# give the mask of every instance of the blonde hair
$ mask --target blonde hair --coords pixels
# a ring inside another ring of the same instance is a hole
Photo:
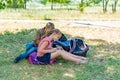
[[[43,38],[47,36],[49,36],[53,33],[55,33],[59,35],[62,35],[61,31],[58,29],[54,29],[42,36],[42,38]]]

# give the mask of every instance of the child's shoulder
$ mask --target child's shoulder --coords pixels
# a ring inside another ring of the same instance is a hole
[[[46,37],[41,40],[45,41],[43,40],[48,40],[49,42],[50,38],[48,37]]]
[[[45,42],[51,43],[51,41],[49,37],[47,37],[43,38],[40,42],[41,45],[44,41]]]
[[[41,42],[46,41],[51,41],[49,37],[44,37],[46,38],[41,39]]]

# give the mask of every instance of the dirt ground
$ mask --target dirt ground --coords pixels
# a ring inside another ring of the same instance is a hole
[[[103,27],[91,25],[77,25],[73,24],[70,22],[56,21],[52,21],[55,25],[55,27],[59,29],[64,33],[70,38],[75,37],[84,37],[86,39],[99,39],[107,41],[109,43],[120,43],[120,28],[118,27],[104,27],[103,25]],[[0,22],[0,33],[4,33],[5,31],[9,31],[15,33],[20,31],[24,29],[31,29],[36,28],[36,29],[44,27],[47,22],[50,22],[48,21],[2,21],[4,22]]]

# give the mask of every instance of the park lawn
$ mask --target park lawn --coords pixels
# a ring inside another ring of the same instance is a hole
[[[89,61],[85,64],[81,64],[77,65],[59,58],[55,64],[49,65],[35,65],[29,64],[29,63],[26,59],[22,60],[18,63],[17,64],[13,63],[14,58],[19,54],[25,51],[25,44],[33,40],[36,29],[41,28],[40,26],[43,26],[43,24],[35,23],[36,24],[28,23],[30,24],[25,23],[25,25],[21,24],[17,24],[15,23],[10,25],[9,23],[7,24],[3,24],[6,26],[1,29],[4,29],[0,31],[0,80],[120,80],[120,33],[120,28],[101,28],[94,27],[70,26],[65,26],[67,27],[58,26],[61,24],[54,23],[57,25],[56,28],[61,29],[62,32],[69,38],[73,38],[75,37],[84,39],[84,41],[88,44],[90,49],[87,54],[87,56],[89,59]]]
[[[78,10],[67,10],[61,9],[63,10],[54,10],[38,9],[15,9],[17,10],[11,9],[5,9],[0,11],[0,15],[3,15],[1,16],[0,17],[0,19],[21,19],[19,20],[24,19],[30,20],[28,19],[36,20],[62,20],[60,19],[69,20],[73,19],[76,20],[83,20],[87,21],[91,20],[90,21],[100,20],[102,21],[107,20],[111,21],[109,20],[119,20],[120,18],[120,9],[118,6],[117,8],[117,12],[113,14],[111,10],[111,7],[108,7],[108,12],[105,14],[103,14],[102,7],[89,7],[85,8],[85,9],[83,13]]]

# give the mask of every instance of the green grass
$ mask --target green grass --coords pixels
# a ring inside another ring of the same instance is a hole
[[[35,65],[29,64],[29,63],[26,59],[22,60],[17,64],[13,63],[14,58],[21,53],[25,51],[25,45],[27,42],[31,42],[34,38],[35,33],[36,29],[40,28],[46,24],[45,22],[40,23],[28,22],[30,23],[24,22],[1,22],[0,27],[0,80],[120,80],[120,28],[104,28],[90,27],[74,26],[64,25],[64,23],[58,23],[57,21],[53,21],[53,24],[54,22],[56,28],[60,29],[68,38],[79,37],[77,38],[82,37],[87,44],[89,45],[90,49],[87,54],[88,59],[89,57],[89,62],[85,64],[76,65],[71,62],[66,61],[60,58],[59,58],[55,64],[51,65]],[[74,10],[70,11],[66,10],[58,10],[60,11],[55,10],[51,11],[52,10],[20,10],[13,10],[9,9],[0,11],[0,19],[36,19],[40,20],[42,19],[46,20],[51,19],[51,20],[58,19],[74,19],[89,20],[93,21],[97,19],[98,20],[113,20],[118,19],[120,18],[119,11],[120,10],[117,10],[118,12],[114,14],[109,13],[105,14],[102,14],[102,12],[96,12],[100,9],[92,9],[92,11],[88,8],[87,10],[92,12],[86,12],[81,14],[79,11]]]
[[[84,39],[88,45],[89,45],[90,49],[88,52],[87,57],[89,58],[89,62],[85,64],[76,65],[71,62],[66,61],[60,58],[58,60],[55,64],[51,65],[36,65],[28,64],[30,63],[26,60],[25,59],[20,61],[18,64],[13,63],[14,58],[19,54],[25,51],[25,44],[33,40],[36,29],[31,29],[23,30],[13,33],[14,32],[5,31],[4,33],[0,33],[0,80],[119,80],[120,78],[120,49],[120,45],[119,41],[114,43],[112,43],[108,41],[101,37],[102,38],[99,38],[95,39],[96,35],[94,35],[94,39],[88,39],[85,34],[82,31],[88,31],[88,34],[91,30],[93,33],[94,29],[92,28],[86,28],[78,27],[82,30],[81,33],[79,34],[83,35]],[[101,34],[106,31],[106,29],[98,28],[97,29],[96,34],[99,34],[99,32],[103,32]],[[69,36],[68,36],[69,30],[65,32],[65,29],[61,29],[65,34],[66,36],[72,38],[73,35],[69,34]],[[120,29],[114,30],[114,29],[111,31],[115,32],[113,31],[120,33]],[[72,31],[73,30],[75,31],[79,29],[70,27]],[[80,37],[79,35],[76,36]],[[113,38],[112,36],[111,39]]]

